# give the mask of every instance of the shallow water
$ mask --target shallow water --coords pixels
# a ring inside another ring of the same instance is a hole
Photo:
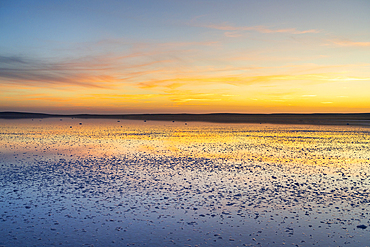
[[[63,119],[21,120],[0,120],[0,246],[77,246],[81,245],[108,246],[132,245],[141,246],[274,246],[366,246],[370,244],[369,223],[370,129],[366,127],[326,126],[193,123],[171,122]]]

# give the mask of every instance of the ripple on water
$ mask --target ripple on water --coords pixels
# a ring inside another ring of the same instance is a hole
[[[244,246],[293,244],[298,246],[317,245],[339,245],[364,246],[368,243],[369,169],[370,164],[369,135],[366,128],[342,127],[220,124],[190,123],[186,126],[180,123],[121,121],[64,120],[60,121],[45,120],[41,122],[12,121],[1,125],[1,153],[2,161],[0,169],[0,245],[10,246],[19,245],[85,245],[106,246],[135,244],[140,246],[197,245]]]

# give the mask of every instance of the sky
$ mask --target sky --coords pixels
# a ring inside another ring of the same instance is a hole
[[[339,113],[370,112],[370,0],[313,0],[309,1],[297,0],[248,0],[240,1],[196,0],[137,0],[133,1],[93,0],[33,1],[1,0],[0,8],[0,111],[18,111],[52,113],[106,113],[110,114],[141,113],[214,113],[218,112],[247,113]]]

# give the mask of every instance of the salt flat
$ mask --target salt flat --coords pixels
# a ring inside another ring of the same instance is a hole
[[[370,244],[369,217],[370,131],[369,127],[302,125],[233,124],[166,122],[69,119],[25,119],[21,120],[2,120],[0,124],[0,161],[0,245],[9,246],[119,246],[123,245],[148,246],[365,246]]]

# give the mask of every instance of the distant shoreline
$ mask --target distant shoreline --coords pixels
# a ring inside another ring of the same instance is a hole
[[[91,119],[109,119],[132,120],[165,121],[171,121],[192,122],[196,121],[203,122],[226,123],[256,123],[287,124],[302,124],[325,125],[343,125],[370,126],[370,113],[346,113],[342,114],[338,113],[325,113],[303,114],[248,114],[226,113],[198,114],[67,114],[50,114],[21,112],[0,112],[0,119],[29,119],[33,118],[37,119],[44,118],[68,118]]]

